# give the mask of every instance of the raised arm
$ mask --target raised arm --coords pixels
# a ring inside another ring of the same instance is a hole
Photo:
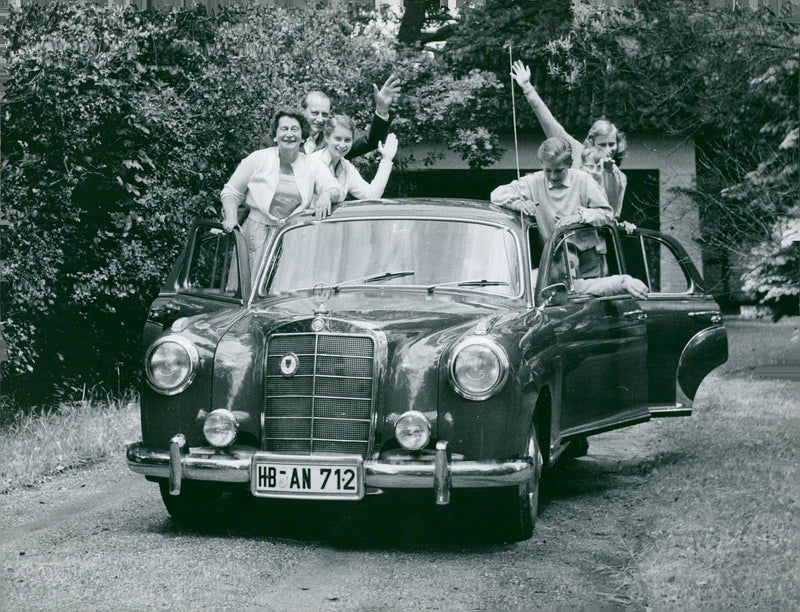
[[[566,132],[564,128],[553,115],[531,83],[531,72],[529,66],[524,65],[520,59],[513,63],[511,75],[521,88],[528,102],[535,114],[544,132],[547,137],[561,136],[569,141],[573,152],[573,165],[579,165],[582,144]]]
[[[367,132],[356,137],[350,150],[345,157],[350,160],[375,150],[380,142],[385,142],[388,135],[391,106],[400,94],[400,81],[397,76],[391,75],[380,89],[373,83],[375,102],[375,110],[370,127]]]
[[[385,144],[381,142],[378,145],[378,151],[381,153],[382,157],[375,175],[371,183],[362,178],[357,169],[351,165],[351,169],[352,175],[348,189],[349,193],[358,199],[372,199],[381,198],[389,179],[393,164],[393,159],[397,151],[398,144],[396,136],[390,133],[387,137]]]

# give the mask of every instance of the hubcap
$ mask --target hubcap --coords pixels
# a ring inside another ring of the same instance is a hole
[[[539,480],[541,473],[543,459],[536,440],[535,429],[532,433],[528,443],[527,456],[534,458],[534,473],[530,480],[526,483],[529,510],[532,523],[535,523],[538,511],[538,504]]]

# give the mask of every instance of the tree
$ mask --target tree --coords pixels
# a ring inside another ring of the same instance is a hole
[[[404,10],[398,33],[397,40],[402,43],[407,44],[426,43],[446,40],[454,33],[454,25],[446,11],[443,11],[436,0],[404,0]],[[423,31],[426,25],[436,28],[431,31]]]
[[[4,366],[6,393],[21,389],[32,396],[75,378],[82,364],[91,362],[93,372],[110,381],[117,380],[119,366],[137,353],[136,336],[128,331],[142,325],[145,305],[175,252],[174,237],[187,216],[200,212],[185,186],[168,187],[181,173],[168,163],[181,146],[190,124],[174,91],[185,86],[198,66],[190,41],[205,37],[201,21],[191,22],[179,14],[143,16],[131,11],[107,11],[88,4],[56,3],[45,7],[34,5],[12,14],[4,32],[9,41],[9,79],[4,104],[3,172],[4,220],[9,224],[2,243],[3,279],[2,310],[10,359]],[[171,202],[154,203],[154,184],[177,197]],[[110,347],[107,338],[115,338],[118,345]]]
[[[112,389],[138,379],[141,329],[149,303],[167,272],[194,217],[219,216],[218,191],[240,159],[258,147],[277,107],[297,105],[304,90],[328,89],[338,110],[350,113],[364,126],[372,110],[372,84],[387,78],[393,56],[385,36],[334,12],[303,11],[291,14],[279,8],[247,9],[239,6],[208,17],[202,10],[140,13],[99,8],[91,2],[56,2],[41,6],[34,4],[12,12],[4,33],[9,41],[9,79],[4,107],[4,137],[2,143],[5,235],[2,244],[2,320],[9,358],[2,366],[5,393],[36,401],[59,389],[105,384]]]
[[[742,277],[743,289],[771,309],[775,320],[785,315],[797,314],[800,307],[800,205],[798,201],[798,187],[800,180],[798,153],[800,142],[800,129],[794,128],[781,143],[776,152],[746,176],[742,182],[725,190],[722,195],[729,201],[746,210],[754,228],[751,238],[741,244],[745,252],[741,255],[746,263]]]

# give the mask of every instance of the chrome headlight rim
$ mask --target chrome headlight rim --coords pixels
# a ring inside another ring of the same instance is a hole
[[[432,428],[430,421],[424,414],[416,410],[410,410],[401,414],[396,420],[394,424],[395,440],[396,438],[398,444],[405,450],[414,451],[420,450],[426,447],[431,440]],[[417,444],[412,446],[408,446],[402,443],[398,434],[398,428],[403,421],[410,418],[419,419],[425,426],[425,435],[424,440],[421,444]]]
[[[505,385],[508,379],[510,362],[506,351],[495,341],[485,337],[470,337],[459,342],[451,351],[447,367],[450,381],[455,391],[466,399],[474,401],[482,401],[490,398],[497,394]],[[500,372],[494,383],[486,389],[480,392],[476,392],[464,387],[456,375],[456,366],[457,360],[462,351],[473,346],[479,346],[490,350],[498,361]]]
[[[207,415],[203,423],[203,434],[207,442],[212,446],[216,448],[226,448],[230,446],[235,442],[238,432],[239,426],[239,422],[234,413],[227,409],[215,409]],[[224,442],[217,443],[211,440],[207,432],[206,427],[209,423],[218,418],[222,418],[230,423],[231,429],[230,439]]]
[[[196,347],[193,343],[182,336],[176,335],[167,335],[156,340],[148,349],[144,359],[145,372],[148,384],[155,391],[163,395],[169,396],[178,394],[187,388],[193,382],[197,372],[199,361],[199,354]],[[159,383],[154,377],[151,367],[151,359],[156,350],[166,343],[173,343],[179,345],[186,353],[189,359],[189,372],[179,384],[167,386]]]

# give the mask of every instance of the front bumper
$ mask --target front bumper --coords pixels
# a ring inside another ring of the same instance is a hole
[[[479,488],[513,486],[527,482],[541,468],[528,459],[473,461],[452,459],[447,447],[447,442],[439,441],[432,460],[385,461],[377,459],[363,460],[366,487],[373,490],[401,488],[434,489],[436,504],[448,504],[451,488]],[[171,441],[169,452],[147,448],[140,442],[127,446],[128,466],[133,472],[156,478],[169,479],[171,494],[179,495],[182,479],[245,484],[250,482],[252,460],[257,451],[251,448],[233,448],[226,451],[210,448],[187,448],[184,436],[177,434]],[[258,451],[260,458],[266,454]]]

